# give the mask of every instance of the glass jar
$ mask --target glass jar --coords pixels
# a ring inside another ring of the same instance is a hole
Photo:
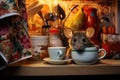
[[[59,29],[53,28],[51,28],[49,32],[49,38],[50,36],[49,42],[49,46],[54,47],[58,47],[63,46],[62,43],[62,42],[59,35]]]

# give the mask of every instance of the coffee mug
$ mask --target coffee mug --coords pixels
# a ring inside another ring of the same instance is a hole
[[[63,60],[63,59],[65,56],[66,51],[66,47],[48,47],[48,53],[51,60]]]
[[[99,49],[97,47],[88,47],[84,49],[83,51],[76,51],[76,50],[72,50],[72,52],[71,52],[71,56],[74,62],[78,64],[80,64],[80,63],[92,63],[102,59],[106,56],[106,50],[102,48]],[[100,55],[101,51],[102,51],[102,55]],[[100,56],[99,55],[100,55]]]

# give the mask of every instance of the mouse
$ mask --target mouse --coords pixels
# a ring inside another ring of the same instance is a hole
[[[77,31],[75,32],[74,33],[72,37],[71,36],[71,41],[69,43],[71,46],[73,50],[84,50],[85,47],[92,47],[93,45],[93,44],[87,37],[85,33],[86,32],[81,31]]]
[[[64,32],[65,35],[68,39],[68,48],[67,49],[65,58],[68,58],[66,59],[71,58],[71,50],[81,51],[85,49],[87,47],[94,47],[95,46],[93,42],[90,40],[88,36],[87,36],[85,31],[75,31],[69,30],[69,31],[65,30]],[[68,32],[66,33],[65,31],[66,31]]]

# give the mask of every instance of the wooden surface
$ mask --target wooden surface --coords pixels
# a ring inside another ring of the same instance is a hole
[[[99,75],[103,74],[101,75],[108,74],[106,75],[111,74],[109,75],[114,74],[120,74],[120,60],[115,60],[103,59],[105,60],[101,60],[99,63],[90,65],[79,65],[72,63],[62,65],[58,65],[48,64],[43,61],[34,61],[30,60],[22,61],[13,65],[10,65],[6,68],[0,71],[0,75],[10,75],[25,76],[37,76],[50,75],[48,76],[55,75]]]

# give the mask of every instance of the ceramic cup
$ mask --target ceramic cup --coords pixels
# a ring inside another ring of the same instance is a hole
[[[92,63],[97,61],[105,57],[106,55],[106,50],[102,48],[98,49],[97,47],[88,47],[86,48],[82,51],[80,51],[72,50],[71,55],[73,61],[78,64],[83,63]],[[103,55],[100,55],[101,54]]]
[[[47,50],[49,42],[49,36],[31,36],[31,42],[33,47],[34,55],[37,56],[39,57],[37,58],[44,58],[46,56],[40,56],[43,55],[48,54],[48,50]]]
[[[66,51],[66,47],[48,47],[48,53],[51,60],[62,60],[64,58]]]

